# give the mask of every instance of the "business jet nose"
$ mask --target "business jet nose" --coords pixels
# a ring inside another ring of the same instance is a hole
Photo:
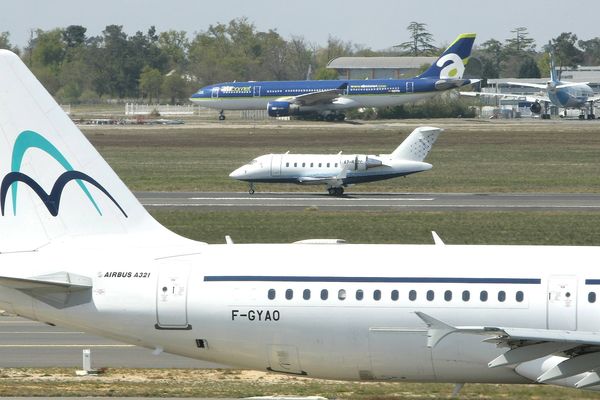
[[[245,169],[244,167],[240,167],[229,174],[229,177],[236,179],[239,179],[243,177],[246,173]]]

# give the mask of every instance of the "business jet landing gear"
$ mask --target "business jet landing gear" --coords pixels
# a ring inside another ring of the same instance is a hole
[[[220,110],[218,119],[221,121],[224,121],[226,118],[224,114],[224,110]]]
[[[335,196],[339,196],[343,195],[344,191],[344,188],[342,187],[331,187],[327,189],[329,194],[330,195]]]
[[[248,192],[251,196],[252,195],[255,193],[255,187],[253,182],[250,182],[249,184],[249,188]]]

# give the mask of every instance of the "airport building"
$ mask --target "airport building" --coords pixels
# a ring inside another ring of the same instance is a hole
[[[338,79],[399,79],[413,77],[421,71],[426,64],[428,66],[437,60],[437,57],[338,57],[330,61],[327,66],[328,69],[336,70],[338,74]]]

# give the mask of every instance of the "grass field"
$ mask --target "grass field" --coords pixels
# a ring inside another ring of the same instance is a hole
[[[114,126],[84,127],[84,131],[117,172],[133,190],[182,191],[246,191],[246,185],[227,177],[232,170],[259,155],[274,152],[334,152],[379,154],[392,152],[414,127],[424,123],[417,121],[400,122],[382,122],[357,125],[285,122],[263,122],[259,125],[232,123],[221,125],[213,123],[193,123],[176,127],[160,126],[146,127]],[[442,120],[424,122],[446,128],[427,159],[434,167],[431,171],[391,180],[354,186],[349,191],[440,192],[597,192],[600,186],[600,125],[596,122],[565,121],[505,122]],[[260,184],[257,190],[282,191],[323,191],[324,187]]]

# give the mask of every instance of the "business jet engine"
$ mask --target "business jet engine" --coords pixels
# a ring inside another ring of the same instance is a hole
[[[300,107],[296,104],[285,101],[272,101],[267,104],[267,109],[269,117],[280,117],[285,116],[296,115],[300,113]]]
[[[536,101],[537,102],[532,103],[530,107],[530,111],[535,114],[540,114],[542,110],[542,107],[540,103]]]
[[[374,156],[360,155],[347,155],[342,160],[342,165],[346,167],[347,170],[356,171],[364,171],[370,168],[378,167],[383,165],[382,161],[378,159]]]

